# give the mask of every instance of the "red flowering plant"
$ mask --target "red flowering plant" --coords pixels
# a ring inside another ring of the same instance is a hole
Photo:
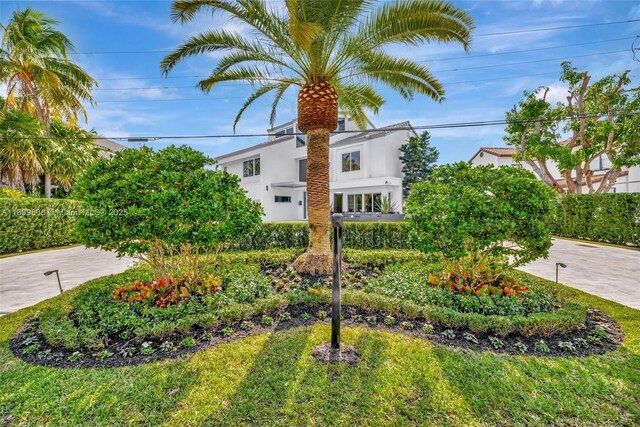
[[[516,296],[520,296],[526,292],[526,288],[520,283],[511,278],[504,277],[501,273],[494,273],[497,269],[494,260],[487,254],[472,253],[453,261],[446,263],[446,267],[443,272],[438,275],[429,275],[428,282],[434,287],[443,288],[457,294],[463,294],[481,296],[490,295],[510,297]]]
[[[114,299],[129,303],[144,302],[158,306],[163,308],[175,304],[188,301],[195,296],[202,296],[215,293],[222,289],[221,279],[218,277],[210,277],[193,280],[186,276],[177,280],[170,276],[167,280],[160,278],[148,283],[136,282],[114,290],[112,295]]]

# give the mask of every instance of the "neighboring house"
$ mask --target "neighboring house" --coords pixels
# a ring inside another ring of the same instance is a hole
[[[512,166],[521,167],[528,170],[532,170],[530,166],[525,163],[518,163],[513,160],[514,148],[504,147],[483,147],[478,150],[470,160],[470,163],[474,166],[492,164],[496,166]],[[622,168],[621,172],[616,183],[613,187],[610,192],[624,193],[633,192],[640,192],[640,166],[636,166],[629,168]],[[592,180],[597,188],[604,175],[610,167],[610,163],[604,154],[598,158],[591,164],[591,168],[594,172]],[[561,174],[557,168],[552,162],[547,162],[551,174],[558,182],[561,187],[566,188],[565,180],[561,178]],[[583,193],[588,193],[588,189],[585,182],[583,185]]]
[[[360,132],[350,118],[340,117],[338,127],[330,140],[330,174],[331,206],[333,211],[353,214],[379,212],[383,197],[389,197],[395,211],[400,212],[402,208],[402,166],[399,149],[411,136],[418,136],[408,121],[377,129],[369,123],[368,132]],[[262,204],[266,221],[288,221],[303,220],[307,219],[306,166],[306,135],[298,135],[297,121],[293,120],[268,130],[269,136],[266,142],[217,157],[219,167],[240,177],[242,187],[247,190],[248,196]]]
[[[101,149],[101,157],[107,158],[112,157],[115,153],[123,150],[127,148],[127,147],[111,140],[101,137],[97,137],[95,140],[96,145]]]

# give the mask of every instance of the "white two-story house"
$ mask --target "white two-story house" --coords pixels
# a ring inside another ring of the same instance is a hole
[[[376,129],[371,123],[366,131],[359,131],[350,118],[340,116],[338,128],[330,137],[330,183],[332,212],[344,212],[347,216],[361,216],[370,213],[380,212],[383,198],[389,198],[394,212],[401,213],[403,203],[402,196],[402,166],[399,149],[411,136],[418,136],[408,121]],[[247,190],[249,197],[262,204],[265,214],[264,221],[294,221],[307,219],[306,166],[306,135],[299,135],[296,119],[268,130],[269,136],[266,142],[217,157],[219,167],[240,177],[242,187]]]
[[[514,166],[523,168],[532,171],[532,168],[524,162],[518,163],[512,159],[516,149],[509,147],[485,147],[479,149],[469,161],[473,166],[492,164],[496,166]],[[640,192],[640,166],[634,166],[630,168],[622,168],[616,182],[610,191],[612,193],[621,193]],[[592,180],[596,189],[599,186],[601,181],[611,165],[604,154],[592,162],[591,169],[594,172]],[[548,167],[551,174],[558,182],[560,186],[566,189],[566,183],[556,165],[552,162],[548,162]],[[583,182],[583,193],[588,193],[588,186]]]

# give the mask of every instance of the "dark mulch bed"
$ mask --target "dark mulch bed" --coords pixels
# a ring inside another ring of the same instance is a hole
[[[188,334],[174,334],[162,340],[151,339],[123,341],[113,340],[103,349],[82,349],[78,352],[49,346],[43,336],[36,333],[38,318],[34,318],[25,324],[10,341],[10,348],[13,354],[30,364],[62,368],[88,368],[129,366],[166,359],[171,359],[194,353],[202,349],[254,335],[311,325],[317,322],[330,323],[330,306],[315,306],[297,305],[269,314],[274,320],[272,325],[261,325],[262,316],[236,321],[207,330],[194,326]],[[624,339],[623,333],[615,321],[600,311],[589,309],[585,326],[581,329],[562,334],[529,337],[515,334],[496,339],[486,334],[473,334],[465,330],[456,330],[438,325],[431,325],[423,319],[412,319],[396,315],[393,320],[384,313],[348,306],[343,308],[343,327],[357,326],[404,334],[430,341],[434,343],[468,350],[541,356],[586,356],[606,353],[617,348]],[[145,355],[140,353],[143,342],[150,343],[154,353]],[[596,328],[605,330],[607,334],[596,343],[593,334]],[[194,337],[194,345],[187,348],[179,345],[185,337]],[[539,344],[542,339],[548,349],[543,349]]]

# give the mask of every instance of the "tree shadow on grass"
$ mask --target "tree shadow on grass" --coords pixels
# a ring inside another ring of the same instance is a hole
[[[210,415],[204,424],[217,426],[260,425],[306,426],[312,425],[352,426],[357,425],[412,425],[421,424],[425,417],[417,409],[421,401],[432,394],[435,389],[432,382],[425,381],[421,371],[410,366],[416,362],[415,355],[430,351],[431,343],[401,335],[371,330],[364,328],[345,328],[342,332],[342,345],[354,345],[362,359],[354,366],[343,364],[328,364],[317,362],[311,354],[313,347],[328,342],[330,326],[316,323],[313,327],[298,328],[270,336],[251,368],[228,402],[224,411]],[[406,358],[404,352],[410,346],[411,357]]]
[[[562,425],[629,425],[640,422],[640,412],[638,406],[640,395],[637,385],[640,380],[640,357],[630,352],[613,353],[603,356],[561,358],[501,355],[446,349],[441,347],[434,350],[434,354],[449,385],[469,406],[478,421],[489,424]]]

